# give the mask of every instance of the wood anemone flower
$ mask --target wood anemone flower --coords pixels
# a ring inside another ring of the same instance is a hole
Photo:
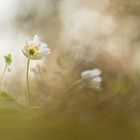
[[[30,59],[37,60],[37,59],[41,59],[48,54],[50,54],[50,49],[46,46],[48,45],[40,41],[40,37],[37,35],[35,35],[33,40],[29,41],[26,42],[24,48],[22,50],[23,54]]]
[[[29,104],[30,106],[31,95],[30,91],[29,78],[29,72],[30,60],[36,60],[41,59],[48,54],[50,54],[50,49],[46,46],[48,45],[40,41],[40,37],[37,35],[35,35],[33,40],[29,41],[26,42],[24,48],[22,50],[23,54],[28,58],[27,64],[26,75],[27,88],[28,92],[28,98]]]
[[[88,70],[81,73],[81,76],[82,80],[87,87],[95,89],[101,89],[101,84],[102,80],[101,76],[100,76],[102,72],[100,71],[102,70],[96,69],[91,69],[93,70]]]

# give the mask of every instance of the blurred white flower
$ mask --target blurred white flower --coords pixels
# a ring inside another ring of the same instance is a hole
[[[101,84],[102,80],[101,76],[100,76],[102,72],[100,72],[102,71],[98,69],[94,69],[92,70],[88,70],[81,73],[81,78],[72,83],[72,84],[62,91],[61,95],[65,95],[67,92],[73,88],[78,86],[78,90],[79,88],[80,90],[84,88],[82,87],[94,88],[92,89],[100,90],[101,88]]]
[[[99,89],[101,89],[101,84],[102,80],[101,76],[100,76],[102,72],[98,69],[94,69],[92,70],[88,70],[81,73],[81,76],[82,80],[85,85],[86,86],[90,88]]]
[[[29,41],[27,41],[23,49],[22,50],[23,54],[30,59],[40,59],[48,54],[50,54],[50,49],[46,46],[48,45],[40,41],[40,37],[37,35],[35,35],[33,40]]]

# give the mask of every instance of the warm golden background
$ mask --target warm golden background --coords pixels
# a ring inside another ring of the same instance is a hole
[[[9,133],[15,136],[14,140],[19,139],[21,140],[20,135],[24,135],[24,139],[34,140],[35,138],[43,140],[80,140],[107,139],[116,140],[120,139],[125,140],[136,140],[140,138],[140,102],[140,85],[140,38],[140,0],[52,0],[0,0],[0,51],[1,67],[0,71],[2,71],[4,66],[3,62],[3,54],[12,53],[13,61],[11,68],[11,72],[6,75],[3,89],[10,95],[16,98],[17,102],[24,105],[26,102],[25,68],[27,60],[21,52],[25,42],[28,38],[32,39],[35,33],[41,37],[42,41],[47,43],[53,52],[41,61],[32,61],[32,65],[30,71],[31,75],[30,80],[32,96],[32,104],[41,106],[43,118],[38,119],[30,123],[33,127],[17,121],[17,125],[21,123],[19,131],[20,136],[13,132]],[[94,68],[101,68],[103,80],[102,87],[102,91],[98,91],[89,89],[78,90],[72,89],[69,94],[66,94],[64,98],[59,98],[61,91],[79,78],[82,71]],[[5,129],[9,127],[3,123]],[[7,132],[3,131],[4,135]]]

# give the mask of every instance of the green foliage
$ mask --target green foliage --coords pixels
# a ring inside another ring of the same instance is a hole
[[[11,54],[7,54],[9,55],[4,56],[6,64],[9,65],[12,63],[12,58]]]
[[[110,82],[110,84],[111,88],[115,90],[114,91],[119,93],[120,94],[125,94],[129,93],[131,86],[131,81],[127,80],[129,79],[121,78],[123,79],[116,79],[118,80],[114,79]]]
[[[8,94],[4,92],[0,92],[0,101],[5,100],[13,100],[13,98],[8,95]]]

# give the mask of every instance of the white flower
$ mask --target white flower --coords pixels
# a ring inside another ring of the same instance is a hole
[[[31,59],[40,59],[48,54],[50,54],[50,49],[46,46],[48,45],[40,41],[40,37],[37,35],[35,35],[33,40],[29,41],[27,41],[23,49],[22,50],[23,54],[27,57]]]
[[[102,80],[102,78],[100,76],[102,72],[98,69],[94,69],[92,70],[88,70],[81,73],[81,76],[82,80],[87,87],[96,89],[100,89],[101,84]]]

